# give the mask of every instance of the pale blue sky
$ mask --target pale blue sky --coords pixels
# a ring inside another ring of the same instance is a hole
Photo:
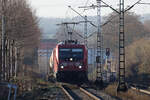
[[[96,8],[95,10],[91,10],[85,11],[83,14],[83,9],[79,8],[81,9],[77,8],[80,6],[85,6],[87,1],[89,1],[87,5],[96,4],[96,0],[28,0],[31,5],[31,6],[35,11],[36,9],[36,14],[41,17],[41,16],[44,17],[64,17],[62,18],[68,17],[72,17],[77,16],[74,12],[67,8],[69,7],[66,6],[70,5],[75,9],[84,15],[86,14],[90,16],[95,15],[96,15]],[[141,14],[150,13],[150,5],[137,5],[130,11],[133,11],[137,13],[137,14]],[[104,1],[110,5],[112,5],[112,7],[117,8],[119,7],[117,6],[119,2],[119,0],[102,0]],[[111,8],[102,8],[102,15],[106,15],[110,13],[111,12],[113,11],[109,9]],[[125,0],[125,6],[131,5],[138,1],[139,0]],[[150,3],[150,0],[142,0],[142,2],[146,2]]]

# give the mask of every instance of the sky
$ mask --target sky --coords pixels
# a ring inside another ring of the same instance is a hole
[[[93,4],[96,4],[96,0],[28,0],[29,3],[33,9],[34,10],[36,11],[36,15],[40,17],[49,17],[66,18],[71,18],[77,16],[79,16],[71,10],[71,9],[67,7],[70,6],[77,11],[83,15],[93,16],[97,14],[96,9],[90,9],[86,10],[83,8],[78,8],[80,7],[87,6],[85,5],[89,6]],[[139,5],[139,4],[137,5],[131,9],[131,11],[141,15],[150,13],[150,5]],[[119,0],[102,0],[105,2],[110,5],[114,8],[117,9],[119,8],[118,3],[119,5]],[[103,15],[107,15],[113,11],[109,8],[107,7],[103,7],[101,13]],[[132,5],[139,0],[124,0],[125,2],[125,8]],[[143,0],[140,2],[146,3],[150,3],[150,0]]]

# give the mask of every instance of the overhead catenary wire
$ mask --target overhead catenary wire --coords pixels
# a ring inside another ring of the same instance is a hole
[[[87,0],[85,4],[86,7],[87,5],[89,1],[90,0]],[[82,13],[84,13],[86,9],[84,8]]]
[[[76,13],[85,20],[87,19],[84,18],[86,17],[82,15],[70,6],[67,6]],[[91,25],[95,27],[98,27],[93,23],[92,22],[92,21],[87,20]]]
[[[103,3],[114,11],[118,13],[121,13],[106,3],[102,0],[100,1]]]
[[[70,6],[67,6],[71,9],[84,19],[86,18],[83,16],[78,12]],[[112,19],[113,20],[116,16],[115,17],[107,21],[103,24],[100,26],[102,27],[109,23],[109,21],[110,23]],[[96,26],[93,22],[92,24],[92,21],[87,20],[90,24],[96,28],[97,28],[97,24]]]
[[[114,16],[101,25],[101,27],[103,27],[109,23],[114,19],[118,17],[118,15],[116,15]],[[97,33],[95,32],[94,32],[87,37],[88,38],[89,38],[95,34]]]
[[[128,8],[125,9],[125,11],[127,11],[134,7],[136,4],[150,4],[150,3],[140,3],[141,0],[138,0],[137,2]],[[110,22],[115,18],[119,16],[117,15],[115,16],[114,16],[109,20],[102,24],[101,27],[105,26],[106,25]],[[114,11],[118,13],[120,13],[118,11],[103,1],[101,2],[103,3],[109,7]],[[83,16],[70,6],[67,6],[71,9],[83,18],[85,19],[85,17]],[[90,24],[96,28],[98,27],[96,25],[92,23],[93,22],[88,20]],[[94,33],[90,34],[87,38],[92,37],[90,36],[94,35],[95,31]],[[89,0],[86,1],[89,2]]]
[[[108,23],[111,22],[114,18],[118,17],[118,15],[114,16],[101,25],[102,28],[104,26],[107,25]],[[126,8],[126,10],[125,11],[127,11],[134,7],[135,5],[139,3],[139,5],[141,0],[138,1],[136,3],[129,7],[129,8]],[[86,18],[79,13],[70,6],[67,6],[79,15],[84,19]],[[103,0],[102,3],[103,3],[109,7],[116,12],[119,13],[118,11],[106,3]],[[92,21],[88,21],[90,24],[96,28],[98,27],[96,25],[92,23]],[[94,35],[95,32],[93,34],[91,34],[87,38],[91,37],[92,35]],[[142,4],[147,4],[147,3],[142,3]],[[86,1],[89,2],[89,0]],[[148,3],[149,4],[149,3]]]
[[[66,20],[68,14],[69,8],[66,10],[65,17]]]
[[[85,4],[86,7],[87,5],[89,1],[90,0],[87,0]]]
[[[150,5],[150,3],[143,3],[145,2],[141,3],[143,2],[137,4],[141,4]]]
[[[56,24],[56,25],[62,25],[64,27],[64,33],[65,33],[65,35],[67,37],[67,35],[66,34],[71,32],[71,33],[76,33],[80,38],[84,39],[84,37],[80,33],[77,32],[74,29],[75,28],[75,25],[79,24],[80,22],[64,22],[60,24]],[[72,26],[72,28],[70,26],[68,26],[69,24],[74,26]],[[66,26],[64,27],[64,26]],[[66,28],[65,28],[66,27]],[[71,37],[72,37],[72,36]]]
[[[105,26],[106,25],[114,19],[115,18],[120,16],[118,15],[116,15],[114,16],[101,25],[101,27]],[[127,11],[134,7],[136,4],[141,4],[140,1],[142,0],[137,1],[135,4],[134,4],[128,8],[127,7],[125,11]],[[96,32],[95,32],[91,34],[86,38],[88,38],[94,35]],[[117,12],[118,14],[119,12],[113,8],[113,10]],[[107,7],[108,5],[111,9],[112,7],[107,4]],[[142,3],[145,4],[150,4],[150,3]],[[105,4],[106,4],[103,0],[102,2]],[[97,27],[97,26],[93,24],[93,26]]]

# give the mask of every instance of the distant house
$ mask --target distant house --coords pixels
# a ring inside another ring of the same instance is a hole
[[[49,59],[53,49],[56,45],[57,44],[57,40],[55,39],[42,39],[40,42],[40,44],[38,48],[38,58],[39,72],[43,74],[44,75],[46,75],[49,71]]]
[[[40,46],[39,44],[38,52],[39,56],[47,56],[48,53],[49,57],[53,49],[56,45],[57,44],[57,40],[55,39],[44,39],[40,41]]]

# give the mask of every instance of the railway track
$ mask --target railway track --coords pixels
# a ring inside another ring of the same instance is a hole
[[[131,87],[131,89],[136,90],[140,92],[145,94],[150,95],[150,91],[144,90],[145,89],[140,89],[135,87]]]
[[[145,94],[150,95],[150,90],[143,89],[138,86],[130,85],[130,88],[137,91]],[[144,86],[144,88],[145,88],[145,87]]]
[[[63,90],[70,100],[102,100],[102,99],[96,96],[85,89],[81,87],[72,87],[65,85],[61,85],[61,89]]]

